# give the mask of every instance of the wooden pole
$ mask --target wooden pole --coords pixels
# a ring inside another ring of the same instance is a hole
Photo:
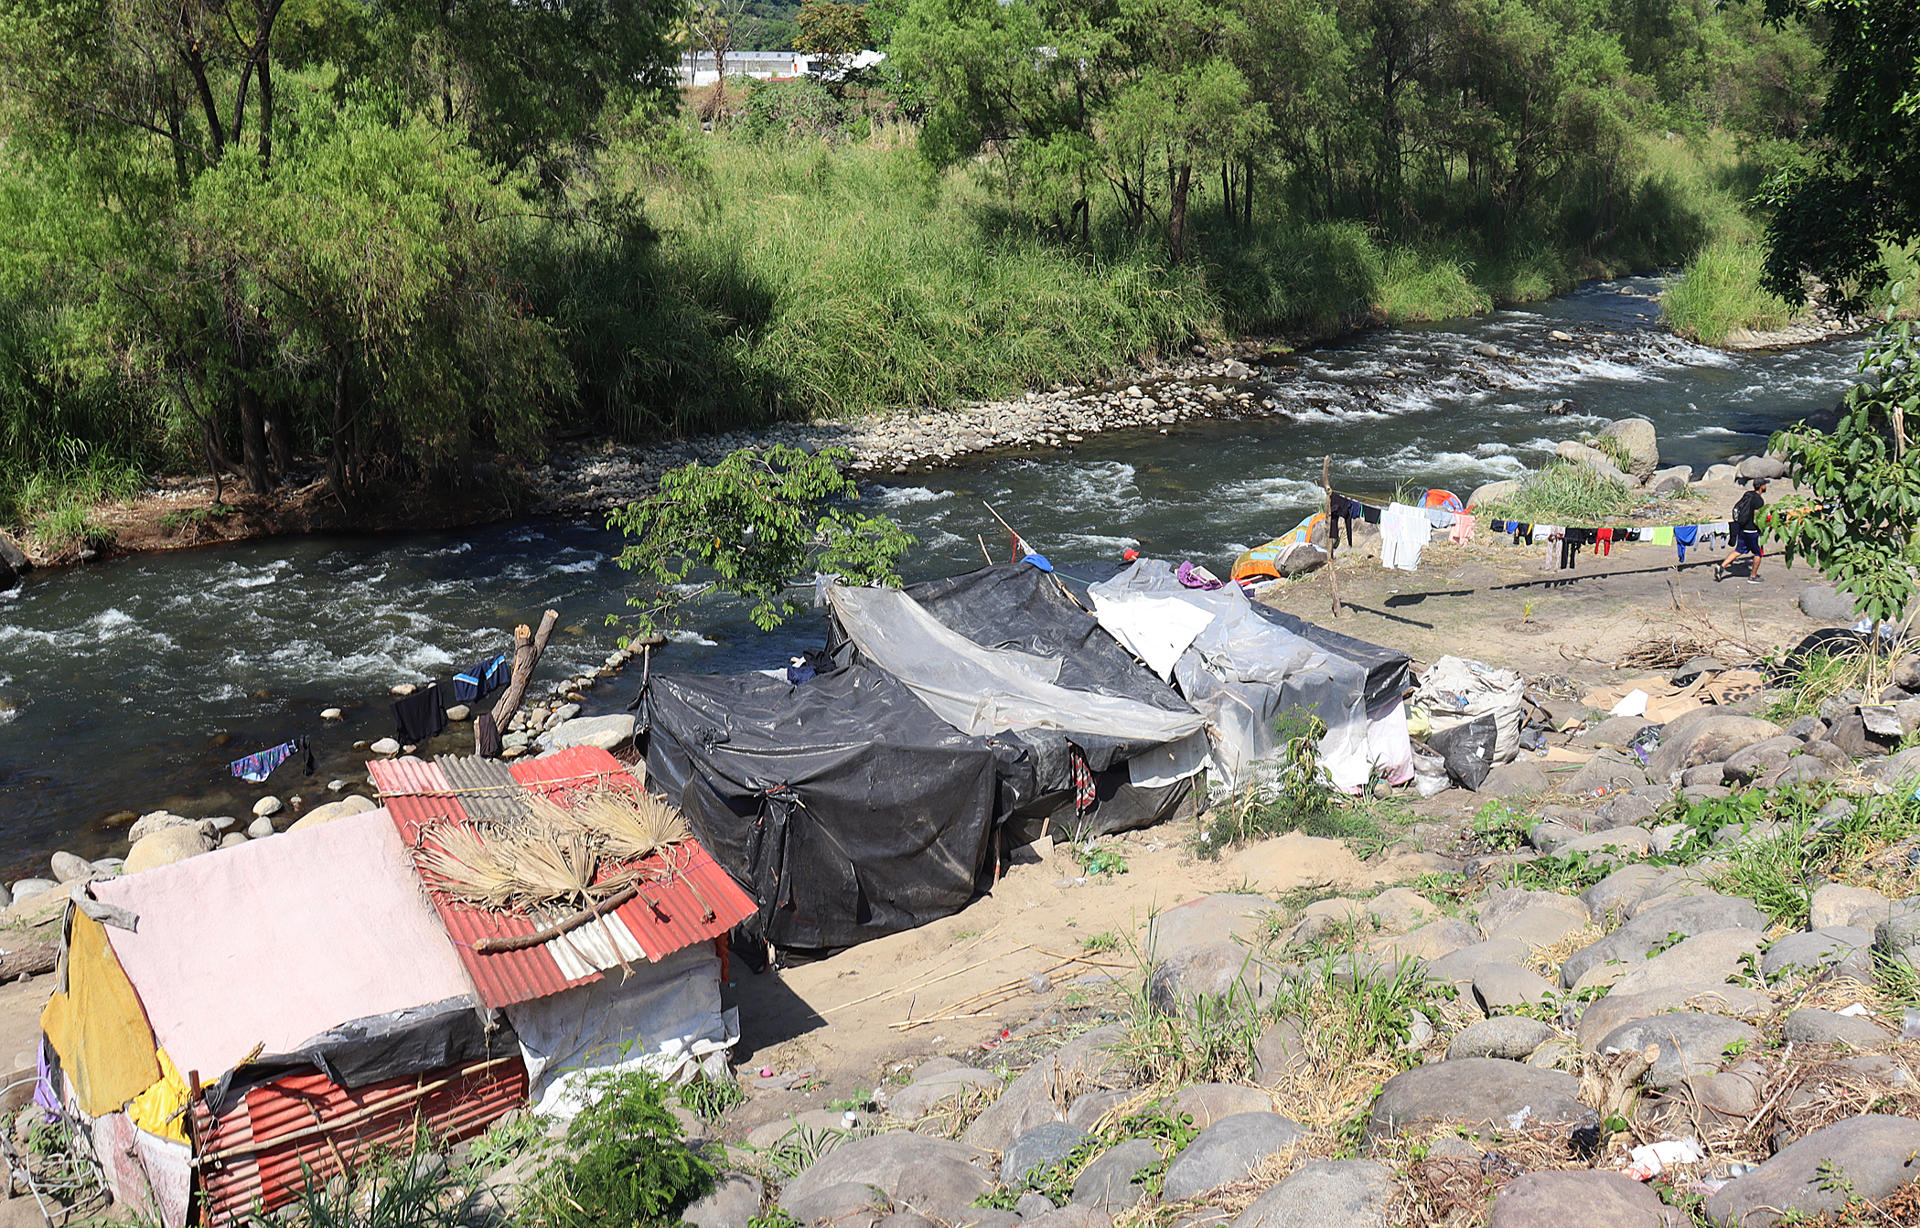
[[[1327,542],[1328,559],[1327,564],[1332,614],[1336,619],[1343,614],[1337,588],[1337,577],[1335,569],[1335,552],[1338,536],[1338,526],[1334,513],[1334,496],[1330,481],[1330,455],[1323,457],[1323,489],[1326,498],[1328,535]]]
[[[523,701],[534,671],[557,622],[557,611],[547,610],[543,615],[537,632],[532,632],[523,624],[515,628],[515,653],[511,679],[508,689],[491,711],[495,724],[503,736]]]

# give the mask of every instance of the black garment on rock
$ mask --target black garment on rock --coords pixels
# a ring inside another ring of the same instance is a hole
[[[419,744],[437,735],[445,729],[447,722],[444,700],[440,687],[435,684],[429,684],[391,704],[396,723],[396,736],[404,744]]]

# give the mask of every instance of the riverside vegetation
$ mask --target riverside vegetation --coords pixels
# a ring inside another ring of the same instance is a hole
[[[57,546],[86,544],[88,503],[167,472],[209,472],[267,503],[319,488],[344,524],[374,520],[396,490],[447,490],[488,481],[490,458],[533,459],[556,430],[641,440],[851,411],[946,403],[1095,375],[1225,334],[1323,335],[1370,321],[1429,319],[1547,295],[1583,276],[1676,263],[1761,223],[1747,213],[1754,188],[1796,159],[1830,69],[1797,17],[1769,25],[1755,6],[1644,8],[1483,0],[1121,1],[1096,9],[1031,1],[897,0],[802,27],[859,32],[890,58],[865,79],[764,84],[689,108],[665,68],[709,12],[623,2],[564,12],[482,0],[432,6],[247,4],[186,14],[142,0],[2,0],[0,16],[0,519]]]

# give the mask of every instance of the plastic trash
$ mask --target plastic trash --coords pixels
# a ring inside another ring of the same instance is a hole
[[[1674,1165],[1696,1163],[1706,1159],[1705,1153],[1694,1138],[1666,1140],[1636,1147],[1629,1151],[1633,1164],[1627,1172],[1638,1180],[1647,1180]],[[1646,1176],[1638,1176],[1643,1170]]]
[[[1649,697],[1644,690],[1636,688],[1630,691],[1617,702],[1609,711],[1610,716],[1645,716]]]

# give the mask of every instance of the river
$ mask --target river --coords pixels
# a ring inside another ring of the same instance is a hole
[[[444,674],[505,646],[508,629],[551,605],[564,615],[542,677],[596,664],[610,646],[606,617],[622,611],[627,576],[611,560],[619,539],[594,525],[539,521],[428,535],[296,538],[139,556],[32,578],[0,596],[0,870],[8,879],[45,872],[47,854],[62,847],[93,857],[120,852],[130,814],[165,807],[184,814],[242,816],[264,791],[325,801],[327,780],[365,778],[353,741],[391,734],[387,688]],[[1657,327],[1656,281],[1632,279],[1595,284],[1545,304],[1436,325],[1374,331],[1267,370],[1275,414],[1099,434],[1064,450],[998,457],[869,484],[865,496],[920,538],[907,575],[919,579],[978,565],[981,538],[998,553],[1006,541],[981,503],[988,500],[1057,561],[1114,556],[1123,548],[1225,568],[1239,551],[1291,527],[1315,500],[1322,455],[1333,456],[1336,485],[1359,495],[1440,485],[1465,495],[1483,481],[1518,476],[1550,457],[1554,443],[1611,418],[1644,415],[1658,426],[1663,464],[1704,465],[1760,449],[1772,429],[1830,408],[1851,378],[1863,342],[1848,338],[1771,354],[1727,354],[1677,341]],[[821,638],[813,618],[762,635],[731,609],[714,606],[655,663],[673,671],[722,671],[771,666]],[[302,734],[312,738],[320,763],[313,779],[287,765],[265,786],[247,786],[226,774],[228,760]],[[638,682],[631,675],[593,697],[601,707],[626,702]],[[345,724],[322,725],[318,712],[332,705],[348,710]]]

